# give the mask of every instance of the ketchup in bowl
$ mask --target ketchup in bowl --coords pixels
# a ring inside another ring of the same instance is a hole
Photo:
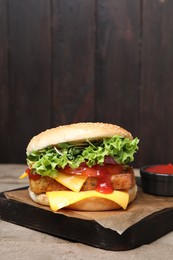
[[[151,166],[145,169],[147,172],[150,172],[158,174],[173,174],[173,165],[170,163],[166,165],[157,165]]]
[[[169,163],[170,164],[163,164],[151,165],[145,166],[140,169],[141,181],[141,185],[144,192],[155,195],[164,196],[173,196],[173,164]]]

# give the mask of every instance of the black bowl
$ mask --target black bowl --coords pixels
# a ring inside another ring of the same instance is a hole
[[[167,173],[162,174],[154,173],[147,171],[147,168],[156,165],[147,165],[149,166],[145,166],[140,169],[141,183],[142,190],[147,193],[160,196],[173,196],[173,174],[165,174]]]

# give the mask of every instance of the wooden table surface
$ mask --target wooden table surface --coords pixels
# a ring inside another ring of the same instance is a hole
[[[52,259],[91,259],[126,259],[130,260],[137,259],[153,260],[153,257],[157,257],[157,259],[172,259],[173,251],[173,232],[172,232],[148,245],[144,245],[138,248],[132,250],[120,252],[114,251],[108,251],[77,243],[64,240],[17,225],[0,220],[0,260],[13,259],[13,260],[26,259],[39,259],[43,260]],[[26,166],[24,165],[10,165],[0,164],[0,192],[28,185],[27,178],[21,180],[17,177],[25,170]]]

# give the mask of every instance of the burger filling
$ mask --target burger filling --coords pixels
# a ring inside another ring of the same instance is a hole
[[[38,194],[53,191],[73,191],[77,192],[82,191],[89,191],[94,190],[100,193],[109,194],[116,190],[130,190],[135,184],[135,179],[132,167],[126,165],[134,160],[134,154],[138,149],[138,144],[139,140],[136,138],[132,140],[118,136],[113,136],[113,137],[95,141],[88,141],[80,143],[64,143],[45,148],[38,151],[34,151],[27,154],[27,160],[28,168],[22,177],[29,175],[30,187],[33,192]]]
[[[88,175],[79,175],[61,172],[57,178],[51,178],[47,176],[43,176],[36,174],[32,174],[30,170],[27,170],[29,177],[30,183],[30,187],[33,192],[38,194],[47,192],[47,191],[70,190],[72,190],[76,192],[80,191],[84,191],[95,190],[99,192],[107,194],[113,192],[113,190],[128,190],[132,188],[135,184],[135,180],[134,173],[132,168],[127,166],[123,167],[122,165],[122,170],[115,169],[117,167],[119,168],[120,165],[113,167],[108,166],[107,168],[105,165],[103,171],[97,170],[97,173],[94,174],[95,169],[89,169],[89,171],[93,170],[93,175],[88,173]],[[115,172],[109,172],[109,168],[113,169],[114,167]],[[82,173],[86,174],[87,171]]]

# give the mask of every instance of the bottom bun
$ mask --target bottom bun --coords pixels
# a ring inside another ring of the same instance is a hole
[[[68,206],[66,208],[74,210],[83,211],[103,211],[120,209],[121,207],[120,205],[110,200],[109,200],[102,198],[98,198],[94,197],[92,198],[88,198],[75,203]],[[29,194],[32,200],[37,203],[43,205],[49,206],[49,203],[47,195],[45,193],[39,194],[37,194],[31,191],[31,189],[29,189]],[[129,200],[128,204],[132,202],[136,198],[137,192],[137,186],[135,185],[134,187],[129,190],[128,189],[129,195]]]

